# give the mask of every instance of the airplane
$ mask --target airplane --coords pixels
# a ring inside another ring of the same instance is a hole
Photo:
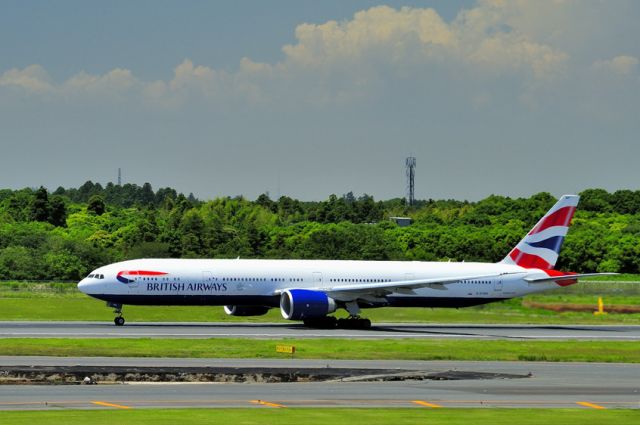
[[[122,312],[123,305],[195,305],[224,306],[224,311],[230,316],[258,316],[266,314],[271,308],[279,308],[284,319],[303,322],[307,327],[365,329],[370,328],[371,321],[360,316],[361,309],[381,307],[436,307],[459,308],[495,302],[577,283],[577,279],[614,273],[579,273],[555,271],[556,262],[579,200],[578,195],[564,195],[557,202],[507,255],[503,260],[497,263],[459,262],[306,260],[220,259],[142,259],[119,262],[96,269],[78,283],[79,290],[90,296],[107,302],[107,306],[114,308],[116,326],[122,326],[125,322]],[[339,320],[331,314],[344,308],[350,316]]]

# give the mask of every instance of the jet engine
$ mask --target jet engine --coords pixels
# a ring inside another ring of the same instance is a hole
[[[280,299],[280,307],[283,318],[290,320],[304,320],[324,317],[328,314],[336,310],[336,301],[329,297],[323,292],[299,289],[290,289],[283,292]]]
[[[236,316],[260,316],[264,315],[269,311],[270,307],[261,306],[239,305],[224,305],[224,310],[227,315]]]

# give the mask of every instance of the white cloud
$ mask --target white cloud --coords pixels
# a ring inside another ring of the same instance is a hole
[[[185,59],[182,63],[175,68],[175,73],[174,78],[170,81],[169,86],[174,91],[195,89],[204,93],[210,93],[215,90],[217,74],[215,70],[205,66],[194,66],[191,60]]]
[[[629,75],[635,72],[638,67],[639,60],[635,57],[626,55],[620,55],[622,56],[617,56],[609,60],[603,60],[597,61],[593,64],[593,68],[598,71],[602,71],[619,75]]]
[[[336,67],[343,70],[346,63],[357,71],[362,64],[384,63],[404,67],[422,63],[449,63],[453,66],[461,63],[470,66],[482,66],[487,73],[520,72],[530,72],[536,78],[543,78],[561,68],[568,55],[549,45],[537,42],[526,35],[506,25],[506,9],[490,2],[485,2],[475,8],[462,11],[452,23],[447,25],[434,9],[418,9],[405,7],[397,10],[383,5],[356,13],[352,20],[343,22],[330,21],[321,25],[304,24],[297,27],[296,32],[297,44],[285,46],[283,50],[286,56],[284,63],[288,68],[321,69]]]
[[[430,46],[445,46],[455,43],[454,36],[449,27],[433,9],[418,9],[404,8],[396,10],[386,6],[379,6],[355,14],[353,20],[339,23],[333,20],[320,25],[308,24],[299,25],[295,30],[297,44],[284,46],[283,51],[286,56],[286,62],[303,67],[328,67],[337,64],[356,62],[384,58],[391,61],[404,61],[411,55],[424,56]],[[423,51],[416,51],[406,47],[419,47]]]
[[[68,94],[78,94],[85,93],[93,95],[111,96],[125,93],[133,88],[139,83],[130,70],[120,68],[116,68],[102,75],[94,75],[83,72],[77,74],[66,81],[60,88],[61,92]]]
[[[3,73],[0,77],[0,86],[24,89],[28,93],[46,93],[52,91],[54,88],[47,73],[42,66],[35,64],[28,66],[22,70],[14,68]]]
[[[177,65],[170,80],[145,81],[134,76],[130,70],[119,68],[97,75],[80,72],[61,83],[53,82],[39,64],[20,69],[11,69],[0,76],[0,87],[15,87],[31,94],[53,94],[65,96],[85,96],[100,100],[130,96],[152,105],[177,106],[196,98],[209,102],[247,102],[254,104],[287,100],[293,104],[302,101],[321,105],[370,98],[403,81],[455,86],[476,85],[466,98],[469,105],[489,104],[492,85],[498,85],[506,76],[515,86],[514,98],[527,98],[530,104],[540,88],[584,71],[568,51],[558,46],[562,36],[585,24],[596,25],[595,15],[583,11],[582,3],[572,0],[511,1],[480,0],[475,7],[462,11],[448,23],[433,9],[404,7],[400,9],[380,6],[357,12],[350,20],[298,25],[295,31],[296,43],[282,47],[284,58],[278,63],[261,63],[243,57],[234,73],[196,64],[188,59]],[[595,61],[591,68],[623,75],[635,72],[639,60],[633,56],[617,56],[612,59]],[[586,17],[588,22],[573,22]],[[478,92],[484,100],[478,104]]]

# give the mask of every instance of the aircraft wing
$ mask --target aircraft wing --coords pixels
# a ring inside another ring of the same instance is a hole
[[[618,275],[618,273],[587,273],[583,274],[567,274],[555,276],[526,277],[525,276],[524,280],[530,283],[544,283],[556,281],[575,280],[581,278],[585,278],[599,276],[609,276]]]
[[[506,275],[521,274],[519,273],[502,273],[498,274],[471,275],[463,276],[459,276],[448,278],[441,278],[421,279],[375,283],[364,283],[344,285],[328,286],[309,288],[310,290],[321,291],[332,297],[341,300],[355,296],[384,296],[394,292],[406,294],[413,294],[413,290],[426,287],[441,290],[446,290],[446,286],[466,280],[472,280],[491,279]]]

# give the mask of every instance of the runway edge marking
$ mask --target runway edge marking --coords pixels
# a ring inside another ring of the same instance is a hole
[[[576,404],[586,407],[592,408],[595,409],[606,409],[605,407],[597,404],[586,402],[576,402]]]
[[[272,407],[277,408],[287,408],[284,405],[270,402],[262,400],[252,400],[249,402],[256,404]]]
[[[419,400],[414,400],[412,401],[415,405],[416,404],[426,407],[435,408],[441,408],[442,406],[437,404],[431,403],[425,401]]]
[[[96,405],[108,407],[112,407],[120,409],[132,409],[132,407],[128,406],[110,403],[106,402],[98,401],[91,401],[91,403]]]

